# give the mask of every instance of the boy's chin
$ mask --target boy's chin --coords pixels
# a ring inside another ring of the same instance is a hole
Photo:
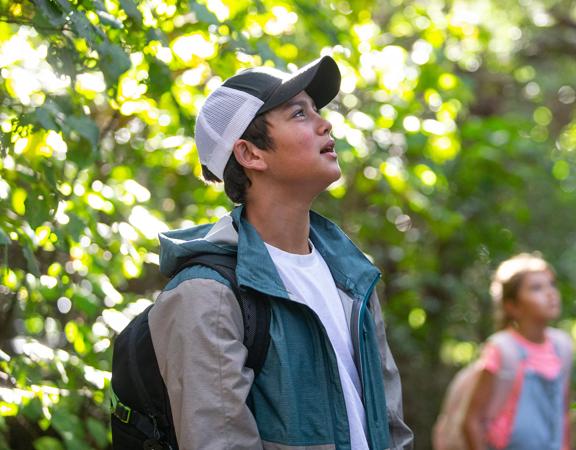
[[[335,176],[328,180],[328,184],[326,186],[325,190],[328,190],[334,185],[342,178],[341,173],[339,173],[338,176]]]

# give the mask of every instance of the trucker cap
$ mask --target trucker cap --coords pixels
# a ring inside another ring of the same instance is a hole
[[[287,73],[276,69],[265,67],[246,69],[229,78],[208,96],[198,115],[195,128],[195,139],[201,163],[222,181],[224,169],[231,155],[234,143],[240,138],[253,119],[258,115],[266,112],[286,102],[302,91],[306,91],[314,101],[318,110],[328,104],[337,94],[340,88],[341,76],[336,62],[329,56],[324,56],[312,62],[293,73]]]

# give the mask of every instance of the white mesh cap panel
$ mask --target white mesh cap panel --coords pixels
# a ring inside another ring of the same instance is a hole
[[[213,174],[222,179],[225,166],[231,154],[234,142],[240,138],[263,104],[262,100],[244,92],[221,86],[208,97],[198,116],[195,131],[195,138],[200,160]]]

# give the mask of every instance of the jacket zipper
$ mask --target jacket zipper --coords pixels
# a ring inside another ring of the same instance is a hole
[[[352,316],[352,322],[354,326],[352,334],[353,345],[355,353],[355,358],[360,378],[363,382],[364,369],[362,365],[362,360],[361,356],[364,350],[362,341],[360,338],[360,334],[362,329],[361,326],[363,322],[366,308],[368,300],[372,293],[377,282],[379,281],[380,275],[377,275],[371,284],[362,302],[355,302],[353,307]]]
[[[355,353],[355,360],[357,360],[357,366],[362,387],[362,398],[367,417],[368,418],[368,400],[366,396],[366,387],[364,383],[364,368],[362,364],[362,355],[364,352],[364,345],[360,335],[363,330],[362,326],[368,301],[376,285],[380,278],[380,274],[377,275],[371,284],[364,298],[360,304],[355,303],[353,310],[353,318],[358,320],[353,321],[355,328],[352,336]],[[373,446],[370,438],[369,425],[368,420],[366,421],[367,431],[366,436],[369,446]],[[374,407],[372,412],[374,415],[374,419],[377,423],[379,420],[378,408]]]

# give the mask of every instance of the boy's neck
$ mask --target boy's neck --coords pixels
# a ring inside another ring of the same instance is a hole
[[[308,242],[310,227],[310,205],[294,203],[288,204],[267,200],[258,199],[260,200],[252,200],[245,205],[245,212],[247,220],[253,225],[264,241],[269,244],[286,252],[297,254],[309,254],[310,250]]]

